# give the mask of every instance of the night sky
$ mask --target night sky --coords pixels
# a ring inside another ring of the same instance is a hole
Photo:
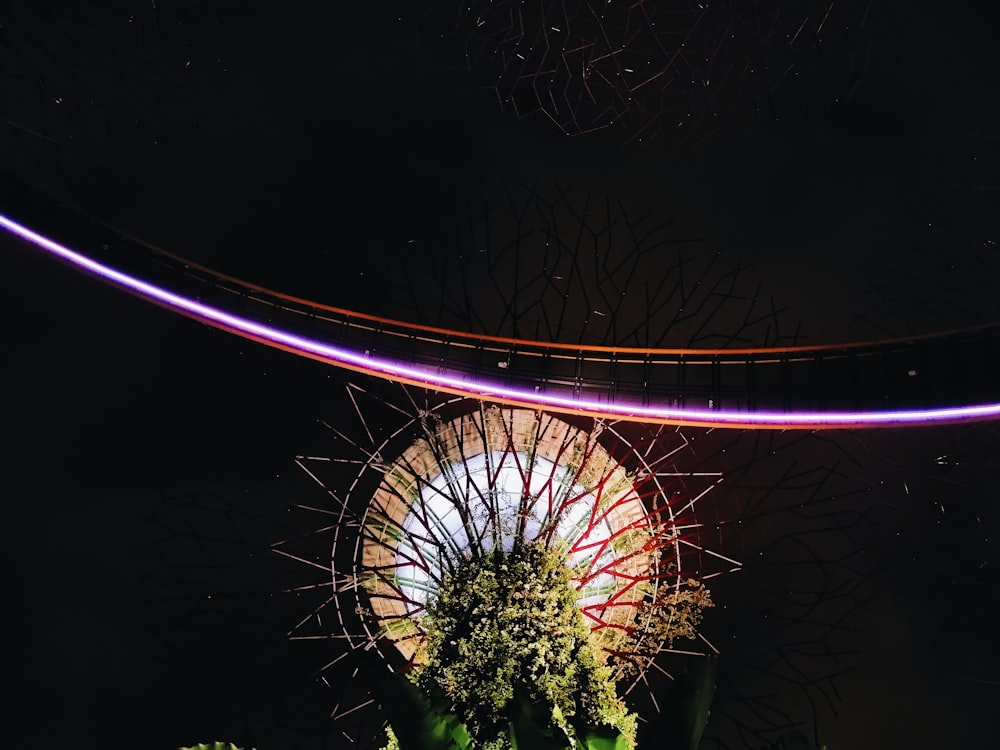
[[[593,227],[614,215],[645,216],[699,258],[721,255],[752,291],[759,284],[801,343],[926,332],[995,321],[1000,239],[1000,52],[995,4],[879,1],[729,3],[742,13],[830,14],[826,39],[728,65],[793,66],[797,77],[758,73],[755,86],[719,85],[717,118],[695,117],[682,134],[665,124],[648,144],[627,143],[633,124],[571,138],[540,114],[519,118],[481,85],[497,72],[487,64],[470,74],[441,20],[454,3],[330,3],[327,10],[286,10],[257,2],[104,2],[0,2],[0,165],[4,181],[52,194],[154,243],[235,276],[334,305],[446,324],[461,322],[436,304],[441,279],[482,290],[475,330],[534,333],[536,320],[504,317],[477,266],[448,265],[453,254],[478,250],[467,227],[477,195],[494,202],[492,233],[521,226],[512,205],[537,195],[567,215],[593,197]],[[336,647],[289,642],[284,636],[309,609],[286,591],[315,578],[275,559],[267,546],[295,530],[286,506],[311,491],[292,459],[326,447],[321,419],[351,421],[344,374],[242,341],[137,301],[3,238],[0,304],[7,331],[3,349],[2,531],[5,727],[21,745],[164,748],[222,739],[260,748],[347,746],[329,712],[358,686],[319,687],[315,676]],[[833,702],[792,723],[829,749],[992,747],[1000,690],[997,474],[1000,432],[988,425],[773,439],[777,462],[739,475],[733,454],[757,456],[756,437],[707,435],[699,457],[714,471],[733,466],[734,488],[717,516],[723,519],[775,476],[786,482],[751,533],[720,536],[748,568],[719,587],[713,637],[725,643],[780,603],[787,571],[813,570],[791,550],[800,542],[845,560],[838,574],[858,583],[858,599],[849,606],[836,597],[822,618],[846,621],[841,675],[825,687]],[[740,642],[720,680],[720,716],[739,717],[737,694],[767,670],[765,657]],[[826,527],[823,504],[843,486],[834,516],[856,506],[865,521],[841,554]],[[739,737],[734,717],[702,747],[760,749],[777,735]],[[769,632],[777,650],[794,648],[795,626]],[[810,495],[813,474],[836,464],[836,477]],[[805,473],[800,488],[782,472],[790,464]],[[748,332],[759,345],[775,339],[763,326]],[[816,501],[815,516],[780,509]]]

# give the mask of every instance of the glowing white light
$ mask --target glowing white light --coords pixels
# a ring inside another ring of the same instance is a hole
[[[492,549],[498,540],[504,551],[511,552],[517,539],[534,541],[556,515],[556,536],[569,552],[568,563],[572,570],[599,570],[609,566],[614,557],[612,546],[604,544],[614,533],[607,519],[591,527],[589,522],[598,499],[596,492],[573,483],[568,468],[541,457],[534,458],[526,487],[521,467],[526,467],[531,459],[525,452],[493,451],[472,456],[450,471],[437,474],[422,486],[401,526],[404,533],[397,544],[396,555],[397,579],[411,614],[420,610],[436,589],[435,581],[443,574],[441,554],[457,559]],[[603,571],[580,587],[580,607],[606,603],[614,588],[614,577]],[[433,533],[433,539],[427,535],[428,525]],[[524,495],[531,499],[522,505]],[[416,560],[425,561],[423,565],[414,564]]]

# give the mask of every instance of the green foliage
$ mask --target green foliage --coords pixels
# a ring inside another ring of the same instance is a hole
[[[599,748],[633,747],[637,721],[617,696],[611,670],[599,662],[590,643],[589,630],[577,608],[564,555],[546,548],[540,541],[518,545],[509,554],[495,549],[460,566],[442,585],[423,622],[429,633],[421,653],[423,665],[414,673],[414,680],[426,695],[441,690],[475,739],[472,747],[528,750],[537,747]]]
[[[650,719],[640,734],[640,745],[661,748],[665,750],[697,750],[709,718],[710,708],[714,695],[719,662],[716,657],[696,656],[675,660],[671,665],[672,681],[658,692],[657,699],[661,705],[670,706],[670,710]]]
[[[390,723],[389,740],[386,750],[467,750],[471,747],[469,735],[464,725],[451,709],[451,705],[439,691],[423,692],[403,676],[387,671],[384,665],[374,653],[364,650],[353,652],[352,657],[359,670],[363,672],[374,697],[380,704]]]
[[[390,735],[390,749],[394,744],[402,750],[467,750],[470,746],[470,738],[465,726],[451,710],[447,702],[437,697],[434,701],[405,679],[394,675],[389,677],[375,690],[394,731]]]
[[[647,591],[647,599],[641,603],[636,612],[627,657],[620,659],[617,665],[619,677],[637,674],[643,661],[648,658],[655,658],[663,642],[672,647],[677,638],[696,639],[704,608],[714,607],[709,591],[700,580],[689,578],[678,578],[673,584],[660,586],[654,595],[652,590]],[[674,572],[673,566],[668,566],[666,570],[668,575]]]
[[[691,639],[697,638],[697,628],[701,621],[703,609],[714,606],[708,590],[701,581],[690,578],[678,580],[676,584],[667,588],[667,593],[660,595],[656,601],[644,604],[637,614],[637,625],[640,630],[648,631],[654,634],[653,642],[668,642],[672,648],[675,639],[681,637]]]

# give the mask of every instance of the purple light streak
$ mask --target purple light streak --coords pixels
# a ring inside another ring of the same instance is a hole
[[[743,412],[646,406],[621,402],[610,403],[514,388],[485,379],[464,378],[376,356],[371,356],[269,326],[190,299],[102,264],[37,233],[0,213],[0,226],[35,247],[76,267],[149,300],[208,324],[292,353],[377,376],[478,399],[492,400],[559,412],[638,421],[735,428],[820,429],[828,428],[897,426],[941,422],[981,421],[1000,417],[1000,403],[918,410],[839,412]]]

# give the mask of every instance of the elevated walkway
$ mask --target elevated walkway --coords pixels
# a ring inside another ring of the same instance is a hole
[[[611,418],[717,427],[818,429],[994,419],[1000,417],[1000,324],[921,337],[818,346],[754,349],[646,349],[588,346],[487,336],[408,323],[311,302],[233,278],[166,252],[41,197],[20,192],[0,204],[0,226],[8,236],[142,298],[237,335],[302,356],[376,376],[446,392],[532,408]]]

